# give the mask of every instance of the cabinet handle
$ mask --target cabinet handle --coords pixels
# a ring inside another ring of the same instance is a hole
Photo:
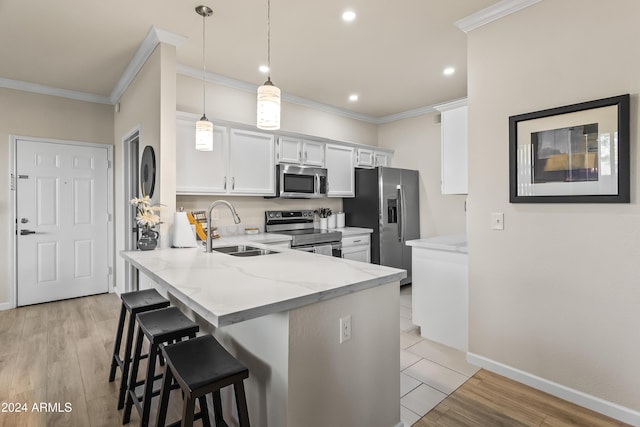
[[[354,240],[353,243],[357,243],[361,242],[361,240]]]
[[[224,176],[223,185],[223,189],[226,190],[227,188],[227,178],[228,177]]]
[[[303,161],[303,154],[301,150],[299,153],[299,157],[300,161]]]
[[[305,164],[307,162],[308,154],[305,150],[304,155],[304,160]]]
[[[230,189],[234,190],[235,188],[235,177],[232,177],[232,188]]]

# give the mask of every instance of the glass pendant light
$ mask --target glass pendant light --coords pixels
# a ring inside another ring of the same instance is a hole
[[[276,130],[280,129],[281,95],[280,89],[271,83],[270,74],[270,0],[268,0],[268,8],[267,12],[268,22],[268,59],[267,64],[269,71],[267,80],[263,85],[258,88],[257,95],[257,126],[259,129],[272,130]]]
[[[207,119],[205,111],[206,107],[206,79],[205,56],[205,18],[212,15],[213,11],[211,8],[202,5],[195,8],[196,12],[203,17],[203,32],[202,51],[203,73],[203,114],[200,120],[196,122],[196,127],[195,148],[199,151],[213,151],[213,124]]]

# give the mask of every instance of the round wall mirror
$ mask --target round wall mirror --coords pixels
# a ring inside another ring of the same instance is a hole
[[[155,184],[156,167],[155,154],[153,147],[147,145],[143,151],[140,168],[140,182],[142,194],[151,197],[153,196]]]

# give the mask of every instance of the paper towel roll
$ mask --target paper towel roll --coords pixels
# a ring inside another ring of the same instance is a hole
[[[173,233],[173,247],[180,247],[184,248],[189,247],[197,247],[196,237],[187,217],[187,212],[174,212]]]

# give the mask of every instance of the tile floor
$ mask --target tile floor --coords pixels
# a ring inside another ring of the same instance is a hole
[[[480,369],[466,362],[464,352],[425,339],[420,336],[418,327],[412,324],[411,305],[411,285],[400,287],[400,379],[401,389],[400,393],[401,419],[406,427],[410,427]]]

